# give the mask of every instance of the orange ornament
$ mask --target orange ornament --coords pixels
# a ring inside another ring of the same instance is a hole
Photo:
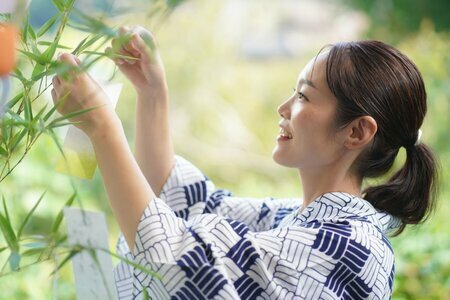
[[[15,51],[18,32],[15,26],[11,24],[5,23],[0,23],[0,76],[6,75],[14,69],[16,56]]]

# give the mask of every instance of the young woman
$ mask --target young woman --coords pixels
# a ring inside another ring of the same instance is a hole
[[[390,232],[400,233],[407,224],[418,224],[428,215],[433,206],[436,170],[435,161],[429,148],[420,141],[420,128],[426,112],[426,95],[422,78],[414,64],[396,49],[377,41],[341,43],[332,46],[311,60],[299,75],[294,92],[278,108],[280,131],[273,154],[274,160],[281,165],[298,169],[303,190],[303,199],[253,199],[232,197],[228,191],[215,190],[213,183],[189,162],[175,155],[169,132],[167,87],[162,63],[151,34],[141,27],[121,28],[121,35],[131,35],[131,40],[122,46],[116,39],[110,52],[137,57],[137,61],[115,60],[120,69],[133,83],[138,95],[136,125],[136,159],[130,150],[119,119],[111,107],[105,94],[87,74],[73,72],[68,80],[58,77],[53,80],[53,98],[62,114],[92,107],[98,108],[74,119],[92,140],[112,209],[123,233],[118,245],[119,253],[139,264],[158,273],[163,279],[153,278],[144,272],[123,263],[118,265],[115,271],[119,299],[141,298],[146,293],[153,299],[390,299],[394,275],[394,255],[386,234]],[[364,178],[382,176],[390,170],[401,147],[406,148],[406,162],[386,183],[361,190]],[[59,58],[68,65],[79,66],[78,58],[64,53]]]

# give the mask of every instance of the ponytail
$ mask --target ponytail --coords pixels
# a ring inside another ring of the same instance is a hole
[[[434,210],[436,201],[438,177],[438,167],[436,159],[433,153],[429,147],[422,143],[415,146],[406,147],[406,152],[407,156],[404,166],[398,171],[384,184],[367,188],[364,192],[364,198],[368,201],[376,208],[380,210],[385,211],[401,219],[402,224],[395,234],[396,235],[400,234],[404,229],[407,224],[417,224],[423,222],[430,214]]]
[[[407,224],[418,224],[425,220],[433,210],[437,193],[437,162],[430,148],[420,142],[420,131],[427,109],[427,97],[424,83],[420,72],[412,61],[398,50],[379,41],[360,41],[335,44],[329,49],[326,70],[327,85],[337,100],[336,119],[336,128],[342,128],[360,116],[372,116],[377,123],[378,129],[373,141],[357,158],[352,168],[359,178],[377,177],[385,175],[391,168],[401,147],[406,148],[406,160],[404,166],[399,170],[384,184],[367,188],[363,193],[364,198],[376,208],[397,217],[403,222],[396,234],[401,233]]]

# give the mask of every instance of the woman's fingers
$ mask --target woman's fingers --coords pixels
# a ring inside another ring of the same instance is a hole
[[[125,39],[124,37],[118,37],[120,38],[113,39],[111,43],[112,43],[112,47],[110,47],[110,53],[113,59],[113,60],[117,60],[118,64],[123,64],[123,62],[126,62],[130,64],[134,64],[136,61],[135,57],[136,58],[140,57],[139,53],[131,53],[133,52],[127,50],[126,44],[129,43],[129,38]],[[124,58],[118,58],[113,56],[118,56],[116,55],[126,56],[130,57],[130,59]]]

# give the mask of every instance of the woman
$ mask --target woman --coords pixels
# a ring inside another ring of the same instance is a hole
[[[54,77],[52,93],[55,103],[63,99],[58,108],[62,114],[92,107],[98,108],[74,119],[92,141],[112,208],[124,236],[118,243],[118,252],[138,264],[159,274],[163,279],[154,278],[138,269],[122,263],[115,270],[119,299],[141,298],[146,294],[155,299],[385,299],[391,297],[394,274],[394,255],[386,234],[390,232],[400,233],[406,225],[420,223],[433,207],[436,167],[432,152],[420,140],[420,128],[426,112],[426,95],[422,78],[414,64],[396,49],[377,41],[342,43],[334,45],[313,59],[300,74],[293,94],[278,107],[280,131],[273,154],[274,161],[282,165],[298,169],[303,189],[303,199],[250,199],[232,197],[228,191],[215,190],[213,183],[189,162],[175,155],[169,133],[167,88],[163,66],[152,36],[143,28],[137,27],[132,29],[122,28],[110,52],[134,57],[139,60],[115,60],[120,69],[133,83],[138,95],[136,125],[136,160],[129,149],[120,121],[109,104],[106,95],[87,74],[73,72],[68,80]],[[404,166],[385,183],[362,190],[362,182],[365,178],[382,176],[389,171],[401,146],[405,148],[407,156]],[[64,53],[59,59],[75,68],[79,63],[78,58]],[[132,36],[126,43],[120,43],[124,36]]]

